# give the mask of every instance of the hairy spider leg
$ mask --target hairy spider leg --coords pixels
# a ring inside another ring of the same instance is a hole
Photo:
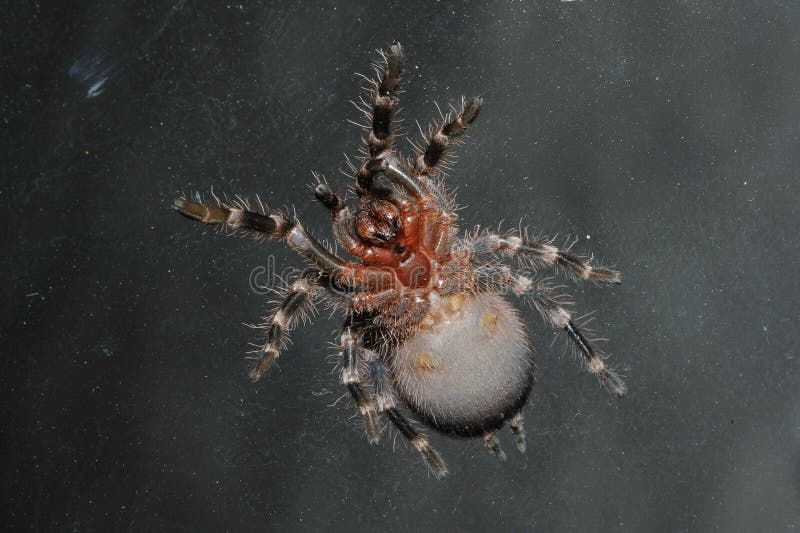
[[[285,338],[295,325],[298,317],[303,317],[313,305],[319,281],[319,271],[309,269],[298,279],[293,282],[285,292],[284,296],[273,313],[266,319],[262,326],[267,332],[267,339],[262,348],[257,351],[253,358],[254,364],[248,375],[254,381],[259,380],[267,371],[275,360],[279,357],[284,344]]]
[[[508,424],[515,438],[517,449],[523,454],[526,450],[526,433],[524,427],[524,418],[521,410],[510,418]]]
[[[484,444],[491,454],[504,463],[508,459],[505,453],[502,449],[499,441],[496,436],[495,432],[487,432],[483,437]]]
[[[620,397],[626,394],[627,388],[618,375],[606,365],[601,355],[572,319],[572,315],[551,293],[551,289],[542,283],[537,284],[525,276],[517,275],[514,282],[515,290],[519,296],[527,298],[548,324],[555,328],[564,330],[575,346],[584,357],[586,370],[597,377],[600,382],[606,389]]]
[[[563,268],[573,279],[593,281],[597,283],[616,284],[621,284],[621,274],[617,271],[607,267],[592,265],[590,259],[573,254],[568,250],[562,250],[553,244],[553,238],[543,237],[529,238],[526,230],[521,236],[511,235],[506,236],[490,233],[478,236],[472,243],[473,249],[505,254],[509,256],[517,256],[529,260],[533,266],[544,266],[554,268]]]
[[[375,404],[363,387],[360,373],[361,363],[361,356],[355,335],[350,328],[346,327],[341,335],[342,359],[341,381],[348,389],[356,405],[364,420],[364,427],[370,444],[377,444],[379,440],[379,430]]]
[[[396,113],[399,105],[398,90],[404,63],[404,57],[402,48],[398,42],[393,42],[381,56],[381,63],[375,67],[378,72],[378,79],[367,79],[370,102],[363,102],[365,107],[361,108],[368,120],[368,133],[365,138],[366,157],[356,174],[357,181],[356,190],[361,196],[371,189],[374,176],[381,171],[380,164],[376,162],[379,156],[386,151],[390,151],[394,138],[394,124],[396,120]]]
[[[404,63],[404,58],[401,46],[395,41],[381,55],[381,61],[376,67],[377,79],[368,79],[369,102],[362,101],[362,110],[367,117],[366,155],[360,167],[356,170],[356,191],[362,197],[373,193],[373,179],[381,172],[415,200],[419,213],[419,229],[415,244],[419,244],[436,253],[445,253],[449,239],[440,239],[439,221],[435,219],[435,206],[442,208],[449,207],[440,190],[427,181],[423,182],[415,177],[427,174],[407,167],[405,161],[395,155],[392,145],[394,137],[393,124],[399,102],[397,95]],[[429,162],[432,168],[441,158],[446,146],[455,142],[456,138],[463,134],[477,117],[481,102],[480,98],[473,98],[468,104],[464,104],[453,120],[443,122],[430,140],[429,146],[421,160]],[[350,233],[350,221],[343,217],[335,216],[335,231],[339,240],[351,253],[368,262],[368,255],[375,253],[374,247],[363,247]],[[318,186],[314,191],[318,191],[317,198],[324,204],[333,202],[330,187]],[[389,261],[377,260],[378,264],[388,265]]]
[[[387,369],[380,357],[376,356],[370,362],[370,374],[373,385],[375,401],[379,412],[385,415],[390,421],[407,440],[421,455],[434,476],[439,479],[447,475],[447,467],[439,454],[429,443],[428,437],[414,428],[411,423],[396,407],[395,395],[387,377]]]
[[[475,279],[467,289],[477,289],[482,291],[508,288],[519,297],[527,300],[539,313],[546,322],[553,327],[565,331],[574,345],[584,357],[587,371],[597,376],[602,385],[610,391],[621,397],[626,394],[627,388],[615,372],[606,366],[602,357],[572,319],[572,314],[563,306],[567,304],[553,295],[551,287],[541,281],[537,282],[525,275],[514,273],[510,267],[493,265],[485,263],[485,254],[480,253],[491,249],[481,245],[481,239],[468,241],[468,247],[474,254],[471,259]],[[522,432],[523,443],[524,447],[524,432]],[[522,429],[520,416],[520,431]]]
[[[311,187],[314,193],[315,198],[327,209],[334,220],[338,217],[340,213],[346,209],[345,203],[342,197],[335,191],[330,186],[324,176],[314,173],[316,183]]]
[[[478,116],[482,102],[481,97],[474,97],[467,102],[463,102],[460,110],[454,115],[448,115],[429,137],[425,148],[414,161],[414,171],[416,176],[425,176],[431,174],[442,161],[449,147],[458,142],[458,138],[467,132],[469,128]]]
[[[369,288],[383,288],[392,286],[394,279],[390,272],[379,268],[371,268],[365,265],[349,263],[330,252],[319,242],[308,234],[300,224],[279,211],[273,211],[268,215],[237,206],[227,205],[220,202],[209,204],[196,199],[179,198],[174,201],[174,209],[188,217],[209,224],[222,224],[233,230],[242,230],[269,237],[285,240],[288,245],[301,255],[313,261],[322,272],[349,286]]]

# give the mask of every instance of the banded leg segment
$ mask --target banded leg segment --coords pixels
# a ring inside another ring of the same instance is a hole
[[[448,115],[440,126],[430,135],[425,148],[418,156],[414,163],[414,171],[417,176],[430,174],[442,160],[448,148],[457,142],[459,137],[466,133],[469,128],[478,116],[482,102],[481,97],[474,97],[469,102],[462,104],[461,110],[454,115]]]
[[[360,351],[356,338],[349,327],[344,330],[341,337],[342,358],[341,382],[347,387],[359,411],[363,417],[365,430],[370,444],[377,444],[379,440],[379,431],[377,419],[376,408],[369,395],[365,390],[362,384],[360,373],[361,362]]]
[[[439,454],[429,443],[428,437],[416,430],[408,419],[397,409],[394,394],[387,378],[385,364],[377,357],[370,362],[370,372],[374,390],[374,395],[379,413],[384,414],[413,447],[420,453],[433,475],[438,479],[444,478],[447,474],[447,467]]]
[[[247,202],[240,200],[232,204],[224,203],[218,200],[214,203],[207,203],[198,198],[191,199],[183,197],[174,200],[174,208],[183,215],[207,224],[220,224],[234,231],[241,230],[257,236],[284,240],[290,247],[302,256],[311,260],[325,274],[350,287],[369,288],[384,288],[392,285],[393,281],[392,273],[378,268],[370,268],[360,264],[349,263],[330,252],[325,246],[309,235],[299,223],[280,211],[272,211],[268,214],[251,209]]]
[[[262,326],[267,332],[267,339],[262,348],[256,352],[255,361],[249,375],[253,381],[257,381],[265,374],[272,364],[280,355],[287,334],[295,325],[298,318],[304,318],[313,306],[313,301],[320,273],[312,270],[305,273],[289,286],[274,313],[267,318]]]
[[[598,283],[621,284],[622,279],[620,272],[610,268],[591,264],[591,259],[571,253],[569,249],[561,249],[553,245],[553,239],[544,237],[529,238],[524,231],[522,236],[494,234],[490,233],[481,235],[473,239],[469,244],[472,251],[477,254],[500,253],[528,260],[534,267],[543,266],[558,268],[562,268],[574,279],[586,280]]]
[[[592,343],[573,321],[571,313],[564,307],[564,303],[552,295],[551,289],[542,283],[535,283],[525,276],[517,275],[514,282],[514,291],[520,296],[527,298],[541,315],[545,321],[555,328],[564,330],[572,342],[585,359],[585,365],[588,372],[596,376],[600,382],[606,389],[620,397],[624,396],[627,391],[626,386],[615,372],[606,366],[602,356]]]
[[[364,195],[371,187],[374,176],[380,171],[380,165],[376,165],[375,161],[379,156],[390,148],[394,138],[394,133],[393,129],[399,101],[397,96],[405,59],[403,53],[402,48],[398,42],[393,42],[381,56],[382,61],[377,65],[378,79],[368,79],[368,88],[371,102],[362,101],[365,107],[361,109],[367,117],[369,132],[365,140],[367,157],[357,172],[357,192]]]
[[[343,198],[335,191],[331,188],[324,176],[314,173],[316,183],[311,187],[314,193],[315,198],[330,212],[331,216],[334,220],[338,217],[339,213],[345,209],[345,204]]]
[[[222,202],[215,196],[216,203],[204,203],[198,195],[194,198],[181,197],[174,200],[173,207],[181,214],[189,218],[208,224],[221,224],[233,230],[240,230],[252,233],[257,236],[276,236],[284,234],[287,230],[290,223],[285,217],[276,214],[268,215],[255,211],[243,200],[230,205]]]

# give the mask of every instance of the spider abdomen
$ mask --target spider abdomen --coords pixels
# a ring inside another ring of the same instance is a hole
[[[499,429],[504,421],[518,412],[525,403],[533,384],[534,358],[525,327],[513,306],[497,294],[462,294],[435,298],[418,332],[397,349],[393,358],[393,377],[397,391],[404,401],[426,424],[445,433],[463,436],[475,436]]]

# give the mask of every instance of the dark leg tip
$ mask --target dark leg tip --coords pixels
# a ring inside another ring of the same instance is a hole
[[[617,285],[622,285],[622,276],[620,272],[610,268],[604,267],[591,267],[589,274],[589,279],[597,283],[601,283]]]
[[[206,222],[208,221],[204,218],[208,215],[208,211],[204,205],[187,199],[182,197],[173,200],[173,208],[181,214],[189,218]]]
[[[313,189],[315,198],[325,207],[330,210],[338,210],[340,202],[338,197],[326,183],[320,182]]]
[[[471,99],[466,105],[462,114],[462,121],[468,124],[472,124],[475,121],[479,114],[482,103],[482,97],[476,96]]]
[[[436,467],[431,466],[432,475],[438,480],[443,480],[448,476],[449,472],[445,465],[441,464],[440,466]]]
[[[367,436],[368,443],[371,445],[377,445],[380,440],[380,433],[376,414],[374,410],[369,410],[364,415],[364,425]]]
[[[399,41],[394,41],[387,47],[387,55],[391,58],[393,57],[402,58],[403,54],[402,46]]]
[[[254,382],[259,381],[272,365],[272,364],[277,357],[277,352],[273,350],[269,350],[264,352],[260,358],[256,361],[249,373],[250,380]]]
[[[617,374],[610,370],[606,369],[600,377],[601,381],[609,391],[619,398],[622,398],[626,396],[628,390],[625,384]]]
[[[402,73],[404,62],[404,58],[402,48],[399,43],[395,41],[389,45],[385,53],[386,65],[386,69],[380,84],[379,93],[382,96],[393,96],[400,82],[400,77]],[[373,123],[376,123],[376,117],[373,117]],[[393,101],[393,105],[396,105],[396,101]],[[388,112],[391,113],[391,107]]]
[[[526,449],[526,433],[524,427],[524,421],[522,412],[520,411],[510,418],[509,425],[514,434],[517,448],[520,453],[525,453]]]
[[[447,467],[438,452],[429,445],[427,439],[423,436],[419,435],[412,439],[411,443],[422,455],[429,469],[436,479],[442,479],[446,477],[448,473]]]
[[[507,458],[506,454],[502,449],[498,440],[494,433],[487,433],[484,437],[484,443],[488,450],[490,454],[494,456],[502,462],[506,462]]]

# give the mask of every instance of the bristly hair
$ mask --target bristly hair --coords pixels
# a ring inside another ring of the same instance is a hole
[[[195,202],[199,204],[217,206],[227,210],[234,209],[252,212],[266,217],[270,216],[270,211],[258,194],[255,202],[236,194],[232,199],[224,192],[221,197],[212,189],[208,192],[213,200],[207,201],[203,195],[198,191],[188,195],[184,194],[179,195],[177,200]],[[234,228],[225,223],[219,223],[212,227],[214,231],[230,236],[251,237],[262,243],[270,236],[262,232],[240,227]],[[292,217],[288,209],[284,208],[272,211],[288,217]],[[296,224],[296,216],[288,219]]]

